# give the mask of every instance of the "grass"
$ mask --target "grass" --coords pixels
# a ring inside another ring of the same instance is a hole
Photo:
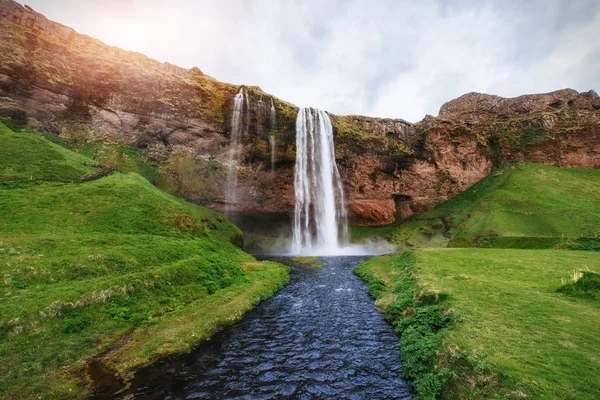
[[[44,134],[43,137],[49,141],[73,152],[93,160],[97,163],[103,165],[108,165],[115,170],[123,173],[134,172],[144,177],[156,186],[164,190],[168,189],[168,184],[160,169],[161,164],[147,155],[145,150],[132,147],[109,143],[96,142],[96,143],[81,141],[70,143],[65,139],[49,134]]]
[[[393,326],[400,339],[403,376],[412,383],[418,398],[432,400],[438,397],[450,378],[452,371],[446,367],[440,367],[437,358],[442,346],[443,335],[451,321],[451,313],[445,308],[443,303],[446,297],[436,293],[421,292],[416,276],[415,253],[406,252],[398,256],[375,257],[356,267],[354,272],[368,283],[368,292],[376,301],[377,306]]]
[[[93,166],[97,163],[89,158],[69,151],[59,145],[52,143],[37,135],[20,133],[15,133],[0,121],[0,141],[2,145],[0,149],[0,183],[32,181],[36,182],[41,181],[68,182],[78,181],[80,177],[93,171]]]
[[[132,172],[142,176],[159,189],[175,196],[200,205],[208,204],[221,198],[223,194],[219,183],[224,176],[219,162],[196,159],[189,155],[178,154],[161,161],[150,156],[146,150],[114,143],[88,142],[79,137],[66,139],[45,132],[39,135],[27,133],[29,129],[40,130],[39,126],[20,125],[10,118],[1,120],[3,130],[17,143],[5,149],[7,160],[14,160],[22,171],[19,177],[15,172],[15,166],[7,162],[5,171],[11,181],[51,181],[72,182],[98,179],[113,172],[128,173]],[[13,150],[27,148],[23,142],[45,158],[33,163],[28,162],[23,155]],[[83,170],[66,170],[65,156],[69,162],[72,158],[76,166],[84,166]],[[60,154],[51,154],[46,150],[49,145]],[[0,174],[0,183],[4,182]],[[43,176],[36,176],[41,172]]]
[[[600,274],[591,271],[575,270],[570,282],[565,283],[564,285],[557,289],[557,292],[563,293],[572,296],[596,301],[600,303]]]
[[[556,248],[566,247],[592,249],[600,246],[600,239],[588,241],[584,246],[578,241],[580,237],[596,239],[600,233],[600,171],[573,168],[569,169],[533,164],[518,164],[503,167],[459,195],[435,207],[432,211],[416,215],[400,224],[389,236],[393,242],[404,247],[501,247]]]
[[[399,224],[393,224],[389,225],[375,227],[365,226],[349,226],[349,237],[351,243],[363,243],[370,240],[380,240],[383,238],[389,239],[391,234],[398,228]]]
[[[433,371],[441,376],[443,398],[479,399],[484,398],[574,399],[597,399],[600,395],[600,338],[597,334],[600,329],[600,304],[593,298],[582,298],[557,292],[576,269],[600,271],[600,255],[596,252],[553,250],[490,249],[457,249],[414,251],[414,277],[416,286],[407,286],[397,294],[393,290],[406,275],[400,256],[377,257],[360,266],[358,271],[361,276],[370,275],[381,282],[378,297],[378,306],[388,314],[395,302],[405,303],[400,309],[403,318],[417,315],[418,307],[429,304],[439,304],[441,314],[451,314],[452,322],[445,328],[441,328],[441,341],[428,343],[435,349],[434,364],[429,372],[417,374],[417,378]],[[412,298],[412,303],[398,298],[408,291]],[[406,339],[402,336],[403,359],[406,364]],[[428,348],[417,336],[412,342]],[[581,281],[586,288],[594,285]]]
[[[302,256],[304,257],[291,257],[290,260],[293,264],[297,264],[310,267],[315,269],[319,269],[324,268],[324,265],[318,257],[306,256]]]
[[[96,180],[80,182],[80,177],[93,173],[96,163],[82,155],[74,153],[37,135],[17,133],[0,124],[0,151],[4,157],[0,158],[0,346],[0,398],[83,398],[90,394],[91,386],[86,370],[89,362],[102,354],[102,363],[126,379],[139,367],[166,355],[190,350],[196,343],[207,338],[219,327],[239,320],[243,313],[281,288],[289,278],[288,268],[276,263],[260,263],[239,249],[241,232],[217,213],[188,203],[162,192],[137,173],[114,173]]]
[[[147,234],[184,237],[219,236],[229,238],[240,234],[239,230],[216,213],[204,208],[192,205],[165,193],[150,184],[142,177],[134,173],[124,174],[115,173],[101,179],[84,183],[71,183],[67,184],[47,182],[32,186],[28,185],[13,185],[0,189],[2,200],[0,204],[0,231],[6,233],[36,233],[49,232]]]

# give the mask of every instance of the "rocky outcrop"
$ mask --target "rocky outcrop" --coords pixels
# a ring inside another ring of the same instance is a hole
[[[115,141],[146,148],[157,157],[164,157],[170,152],[183,150],[206,156],[219,153],[226,145],[224,118],[227,103],[236,91],[236,86],[220,82],[204,74],[197,68],[188,70],[166,63],[161,63],[140,54],[125,51],[76,32],[10,0],[0,0],[0,113],[5,116],[23,112],[39,121],[44,129],[64,137],[83,136],[92,140]]]
[[[227,160],[233,99],[241,87],[217,81],[194,67],[188,70],[116,48],[76,32],[10,0],[0,0],[0,117],[9,117],[21,123],[27,122],[61,137],[123,144],[146,149],[149,156],[160,162],[180,152],[226,164]],[[507,98],[484,94],[470,93],[444,104],[437,117],[428,116],[416,125],[397,119],[331,115],[336,147],[336,159],[345,188],[349,216],[353,224],[382,225],[427,209],[461,192],[487,175],[496,166],[510,162],[530,161],[563,166],[600,168],[600,99],[595,92],[578,93],[570,88],[550,93]],[[295,123],[297,107],[250,86],[247,90],[250,106],[245,112],[238,173],[238,204],[233,205],[244,221],[288,221],[294,205],[293,172],[295,157]],[[224,194],[215,196],[210,205],[217,210],[224,210]],[[276,126],[269,122],[268,111],[272,99],[277,113]],[[275,169],[271,171],[270,135],[275,137]]]
[[[600,109],[600,98],[593,90],[583,93],[579,93],[572,89],[565,89],[543,94],[524,95],[514,98],[505,98],[498,96],[472,92],[443,104],[439,112],[439,118],[473,122],[485,120],[514,118],[522,115],[539,113],[551,109],[562,109],[567,110],[570,106],[580,110],[594,111]]]

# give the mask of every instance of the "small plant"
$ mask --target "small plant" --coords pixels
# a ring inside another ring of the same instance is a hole
[[[561,287],[557,289],[557,292],[565,294],[570,296],[592,300],[600,301],[600,274],[590,271],[587,268],[583,269],[575,270],[569,279],[567,280],[563,278]]]
[[[569,281],[574,282],[576,282],[583,277],[584,273],[584,270],[578,269],[579,270],[575,270],[570,278],[570,280],[564,279],[566,278],[561,278],[561,281],[563,285],[567,284]],[[588,270],[586,267],[585,272],[589,272],[589,268]]]

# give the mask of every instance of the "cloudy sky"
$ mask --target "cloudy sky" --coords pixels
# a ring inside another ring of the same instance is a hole
[[[50,18],[107,43],[146,54],[153,58],[186,67],[196,66],[217,79],[238,84],[259,85],[263,90],[301,106],[314,106],[339,114],[360,114],[385,117],[398,117],[414,122],[429,114],[436,115],[444,102],[470,91],[492,93],[508,97],[569,87],[581,91],[600,90],[600,0],[483,1],[437,0],[408,1],[390,0],[33,0],[26,0],[28,5]]]

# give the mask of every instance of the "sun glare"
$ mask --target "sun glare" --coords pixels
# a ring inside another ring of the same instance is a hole
[[[128,50],[133,50],[149,40],[150,31],[147,26],[148,25],[142,23],[133,21],[124,23],[121,27],[113,32],[115,43],[120,47],[122,47]]]

